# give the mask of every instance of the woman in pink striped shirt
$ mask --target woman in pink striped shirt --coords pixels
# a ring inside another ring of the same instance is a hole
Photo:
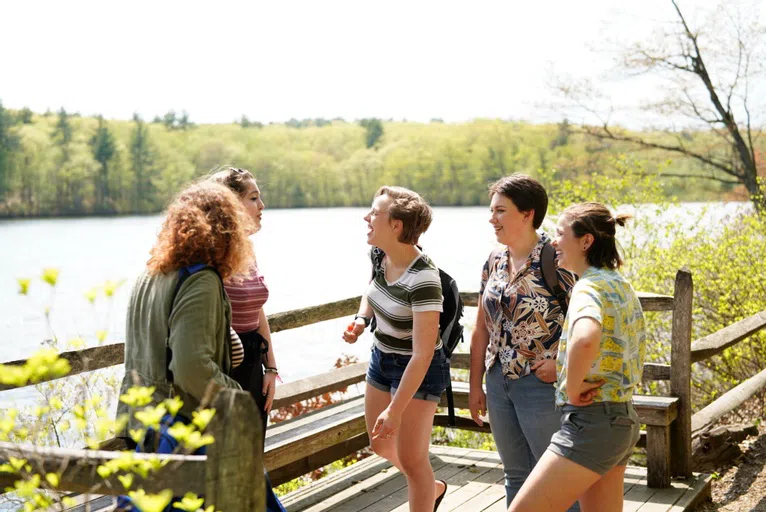
[[[234,338],[232,349],[232,377],[240,383],[244,389],[250,391],[262,413],[264,437],[268,415],[272,406],[275,389],[275,382],[278,374],[268,321],[263,307],[269,296],[269,291],[259,270],[257,264],[254,264],[248,277],[241,283],[225,283],[225,289],[231,302],[232,314],[232,327],[241,342],[239,345]],[[262,200],[260,190],[252,173],[243,169],[230,167],[214,174],[211,179],[228,187],[237,194],[254,222],[253,233],[260,231],[262,212],[265,206]]]
[[[255,262],[248,277],[240,284],[225,283],[225,288],[230,300],[232,312],[232,376],[243,388],[252,394],[261,412],[263,439],[265,445],[265,434],[268,416],[272,406],[278,374],[268,320],[263,309],[269,295],[269,291]],[[261,198],[261,192],[252,173],[243,169],[229,167],[214,174],[211,179],[232,189],[239,197],[253,221],[252,235],[260,230],[262,213],[265,206]],[[267,473],[264,471],[266,479],[266,512],[286,512],[274,493]]]

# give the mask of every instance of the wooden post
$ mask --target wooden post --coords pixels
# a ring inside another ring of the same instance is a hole
[[[205,468],[205,506],[214,505],[216,510],[228,512],[248,512],[265,510],[265,484],[263,464],[263,451],[262,424],[259,411],[250,393],[231,389],[222,389],[214,400],[212,406],[217,411],[208,428],[208,432],[214,436],[215,442],[208,446]]]
[[[692,276],[688,268],[684,267],[677,272],[675,282],[671,348],[671,395],[680,399],[677,418],[671,425],[671,472],[673,476],[688,477],[692,476],[691,453],[691,353],[693,285]]]
[[[670,446],[669,444],[670,426],[655,426],[647,425],[647,456],[648,486],[654,488],[665,488],[670,487],[671,483],[670,472]]]

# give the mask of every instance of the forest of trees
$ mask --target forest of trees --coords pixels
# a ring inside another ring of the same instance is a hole
[[[557,171],[555,176],[572,180],[587,180],[599,175],[621,172],[624,167],[612,165],[618,157],[638,161],[642,172],[703,173],[692,160],[667,161],[667,155],[639,150],[619,142],[599,140],[575,133],[566,119],[557,124],[536,124],[498,120],[479,120],[455,125],[435,119],[428,123],[399,122],[368,119],[352,122],[341,119],[309,119],[266,125],[248,120],[245,116],[231,124],[195,125],[186,113],[169,113],[148,123],[137,115],[127,122],[60,112],[32,113],[29,109],[6,110],[0,102],[0,217],[132,214],[160,212],[181,186],[227,163],[252,170],[260,182],[268,207],[315,207],[367,205],[380,184],[397,184],[419,191],[434,205],[487,205],[487,183],[513,172]],[[669,178],[663,181],[667,194],[690,200],[737,198],[738,187],[699,179]],[[690,144],[704,143],[707,133],[688,133]]]

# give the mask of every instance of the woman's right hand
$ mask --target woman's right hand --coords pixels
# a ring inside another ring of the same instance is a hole
[[[348,343],[355,343],[360,335],[364,332],[366,326],[364,320],[360,318],[352,322],[343,333],[342,338]]]
[[[480,426],[484,425],[483,421],[481,417],[487,415],[486,399],[486,395],[481,386],[477,387],[471,386],[469,390],[469,408],[471,416],[475,423]]]

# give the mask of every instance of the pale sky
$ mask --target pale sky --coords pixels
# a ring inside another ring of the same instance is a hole
[[[291,118],[374,117],[427,121],[433,117],[455,122],[483,117],[540,121],[561,116],[543,107],[551,98],[551,75],[597,78],[613,65],[613,54],[592,51],[610,37],[626,42],[646,35],[673,16],[671,0],[653,0],[445,1],[290,0],[190,2],[171,1],[73,0],[61,1],[5,0],[0,3],[0,97],[5,107],[77,111],[84,115],[104,114],[107,118],[129,119],[135,111],[148,120],[171,109],[188,111],[193,122],[230,122],[245,114],[252,120],[282,122]],[[616,95],[636,101],[651,97],[657,84],[639,80],[626,80],[609,86]],[[718,3],[713,0],[678,0],[690,20],[702,15],[700,9]],[[760,2],[754,2],[753,16],[761,18]]]

